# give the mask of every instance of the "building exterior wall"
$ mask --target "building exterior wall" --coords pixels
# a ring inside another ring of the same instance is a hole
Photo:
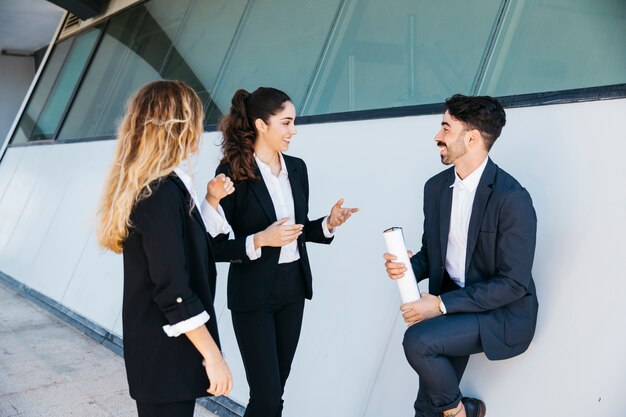
[[[492,159],[521,182],[531,193],[538,216],[538,238],[534,274],[540,305],[539,321],[534,342],[523,356],[500,362],[490,362],[482,355],[473,356],[461,386],[464,393],[485,399],[491,416],[562,415],[620,415],[625,402],[620,390],[626,383],[626,337],[619,309],[622,295],[626,292],[624,247],[626,199],[618,156],[626,151],[624,131],[614,128],[626,112],[626,99],[507,109],[507,124],[492,151]],[[310,246],[314,279],[314,299],[306,305],[303,333],[285,395],[285,417],[390,417],[411,415],[418,379],[405,360],[401,346],[404,325],[399,314],[400,301],[394,284],[384,274],[382,229],[392,226],[404,226],[408,247],[417,251],[422,232],[422,184],[442,168],[432,139],[441,121],[438,115],[299,126],[289,153],[304,158],[308,165],[311,193],[310,218],[326,214],[337,198],[344,197],[347,205],[362,208],[339,232],[331,246]],[[116,334],[121,335],[122,257],[105,252],[96,245],[94,230],[99,195],[115,146],[115,140],[8,148],[0,166],[0,270]],[[226,264],[220,264],[215,306],[225,353],[234,374],[235,386],[230,398],[243,404],[247,398],[247,385],[226,305]],[[196,166],[196,187],[200,193],[217,166],[219,134],[207,132]]]

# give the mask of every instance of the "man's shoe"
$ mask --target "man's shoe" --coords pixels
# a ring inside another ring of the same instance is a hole
[[[486,407],[483,401],[474,398],[464,397],[462,399],[466,412],[466,417],[484,417],[486,414]]]

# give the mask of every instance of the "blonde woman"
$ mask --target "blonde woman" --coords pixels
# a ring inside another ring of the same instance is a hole
[[[119,138],[112,168],[105,185],[100,214],[101,220],[98,237],[101,245],[117,253],[123,253],[124,275],[123,320],[124,355],[131,398],[136,399],[139,417],[193,417],[196,397],[228,394],[232,387],[232,375],[220,351],[217,325],[213,304],[215,289],[216,271],[208,233],[215,235],[224,231],[208,230],[203,219],[217,207],[220,199],[234,191],[231,180],[222,174],[208,183],[206,198],[200,204],[197,200],[189,173],[185,172],[186,159],[197,150],[203,124],[202,106],[195,92],[186,84],[176,81],[155,81],[139,89],[130,100],[119,130]]]

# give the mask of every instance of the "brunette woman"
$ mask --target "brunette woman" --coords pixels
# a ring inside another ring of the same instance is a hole
[[[291,99],[283,92],[273,88],[259,88],[252,93],[242,90],[235,92],[230,112],[219,122],[223,137],[222,145],[223,157],[216,173],[232,177],[237,191],[221,200],[220,204],[234,233],[234,240],[229,240],[227,234],[218,235],[214,242],[216,261],[230,261],[228,285],[228,305],[231,310],[234,329],[250,388],[250,397],[244,417],[276,417],[282,415],[282,397],[300,334],[305,298],[312,298],[312,279],[306,242],[331,243],[335,229],[359,209],[342,208],[343,200],[339,200],[331,209],[330,215],[312,221],[308,219],[309,191],[307,168],[302,159],[282,154],[287,151],[295,133],[296,111]]]
[[[217,207],[219,199],[233,191],[232,182],[222,175],[208,183],[206,200],[199,204],[194,191],[191,176],[185,169],[187,158],[197,151],[203,127],[203,108],[195,92],[184,83],[175,81],[157,81],[140,88],[130,100],[119,130],[116,153],[104,190],[100,212],[101,220],[98,235],[101,245],[117,253],[123,253],[124,278],[123,317],[124,357],[131,397],[136,399],[139,417],[189,417],[193,415],[196,397],[227,394],[232,388],[231,373],[220,352],[216,316],[213,306],[216,270],[202,211],[211,205]]]

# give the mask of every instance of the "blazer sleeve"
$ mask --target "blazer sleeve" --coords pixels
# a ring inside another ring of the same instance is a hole
[[[410,261],[414,274],[416,278],[417,282],[419,282],[428,277],[428,252],[426,235],[425,231],[422,236],[422,245],[420,251],[416,253],[411,257]]]
[[[532,271],[536,241],[536,217],[531,198],[525,188],[509,193],[505,198],[501,207],[496,234],[497,243],[495,256],[496,274],[492,277],[485,277],[485,280],[448,293],[442,294],[441,297],[448,313],[469,312],[480,312],[493,310],[511,303],[526,296],[532,277]]]
[[[308,219],[309,197],[309,185],[307,168],[305,162],[301,160],[302,184],[302,188],[305,196],[306,206],[306,218],[304,226],[304,233],[305,241],[310,242],[326,244],[330,244],[333,240],[335,236],[328,238],[324,235],[322,224],[326,216],[320,218],[312,221]]]
[[[410,262],[417,281],[418,282],[428,277],[429,273],[428,252],[426,229],[427,221],[427,204],[429,204],[429,199],[431,191],[427,183],[424,188],[423,206],[424,218],[422,240],[421,249],[411,257]]]
[[[184,233],[183,216],[189,215],[180,192],[176,185],[165,180],[153,188],[152,194],[137,204],[133,218],[133,233],[139,233],[147,265],[149,276],[153,284],[152,297],[171,326],[205,312],[205,307],[190,288],[188,272],[186,268],[186,248]]]
[[[246,240],[247,236],[240,236],[233,239],[229,239],[229,234],[219,234],[211,238],[211,240],[215,262],[243,263],[247,263],[251,262],[246,253]],[[235,192],[223,198],[219,203],[229,224],[232,225],[236,212],[237,187],[235,187]],[[230,171],[226,164],[220,164],[216,170],[215,175],[224,174],[230,177]]]

